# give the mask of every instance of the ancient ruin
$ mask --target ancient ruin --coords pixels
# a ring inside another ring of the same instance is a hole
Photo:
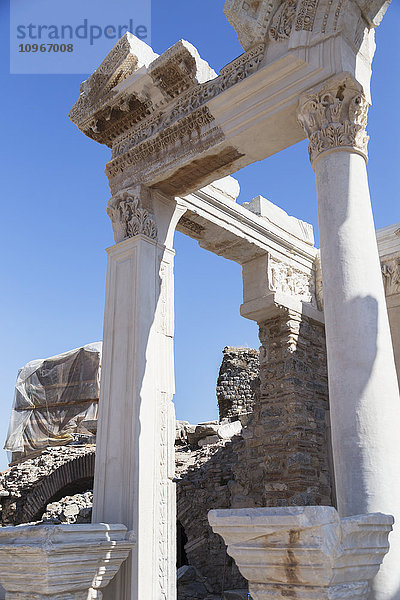
[[[216,74],[190,43],[181,40],[160,56],[131,34],[125,34],[82,88],[69,117],[86,136],[112,149],[106,169],[112,196],[107,205],[116,244],[109,248],[94,479],[92,524],[78,525],[37,525],[37,529],[8,527],[1,530],[0,559],[13,543],[18,564],[50,535],[68,566],[77,547],[69,543],[81,526],[88,538],[80,572],[92,573],[91,548],[103,534],[99,523],[118,533],[114,545],[122,544],[118,567],[111,561],[89,579],[70,572],[62,590],[33,578],[28,598],[61,600],[60,592],[75,600],[103,597],[108,600],[176,599],[177,514],[182,513],[177,532],[189,539],[178,547],[201,566],[194,578],[190,565],[180,573],[181,597],[189,600],[194,588],[218,599],[216,566],[225,558],[222,537],[234,562],[221,570],[240,591],[248,584],[252,600],[338,597],[383,600],[400,600],[400,456],[396,445],[400,421],[400,398],[390,327],[398,361],[398,225],[378,233],[383,269],[380,264],[370,202],[367,173],[367,122],[375,31],[390,3],[386,0],[226,0],[224,11],[245,51]],[[175,453],[174,378],[173,240],[175,228],[198,241],[203,248],[241,264],[243,272],[242,316],[256,321],[260,331],[259,382],[253,397],[238,386],[237,399],[227,406],[224,376],[218,382],[222,423],[206,423],[191,431],[181,423],[178,439],[204,433],[186,453],[194,463],[185,467],[181,450]],[[312,228],[260,197],[239,206],[237,182],[229,176],[242,167],[275,154],[306,137],[309,141],[309,157],[316,176],[321,252],[315,249]],[[217,548],[201,508],[197,521],[187,516],[207,489],[206,481],[212,481],[210,500],[209,524],[221,537]],[[7,577],[4,562],[0,574],[9,600],[28,600],[19,577]],[[21,505],[40,506],[36,486],[27,490]],[[38,484],[44,490],[54,472]],[[44,516],[44,501],[34,518]],[[26,578],[34,567],[26,560]],[[3,498],[3,512],[13,510]],[[52,567],[45,552],[43,564]]]
[[[320,326],[310,339],[311,329],[296,341],[296,349],[289,354],[286,361],[279,355],[272,361],[271,350],[286,346],[287,335],[294,341],[297,329],[296,320],[292,318],[290,329],[280,329],[279,321],[273,320],[262,349],[269,356],[268,395],[260,394],[259,350],[225,347],[216,387],[216,398],[219,408],[219,421],[193,425],[186,421],[176,421],[175,458],[177,497],[177,538],[178,600],[199,600],[214,598],[246,598],[247,582],[241,575],[220,537],[212,532],[207,520],[210,509],[275,506],[336,505],[330,435],[324,326]],[[61,399],[71,387],[67,374],[72,380],[73,396],[67,396],[71,419],[66,419],[64,410],[54,413],[50,423],[58,432],[57,443],[52,436],[40,438],[41,450],[35,447],[25,448],[25,455],[12,453],[12,467],[0,477],[1,525],[7,526],[41,520],[61,524],[90,523],[92,510],[97,419],[74,418],[82,406],[82,389],[88,390],[87,380],[95,382],[85,397],[89,406],[97,405],[101,366],[101,344],[97,343],[44,361],[35,361],[20,371],[16,385],[16,402],[19,402],[24,371],[31,373],[46,364],[45,375],[52,380],[51,395],[56,388]],[[388,260],[394,262],[400,253],[400,238],[395,232],[400,228],[399,224],[377,231],[383,280],[386,284],[388,276]],[[304,403],[304,417],[296,411],[284,418],[291,378],[296,381],[296,388],[309,389],[313,394]],[[288,441],[303,420],[314,427],[312,452],[302,443],[292,455],[287,454]],[[399,350],[396,306],[400,293],[400,284],[386,287],[386,300],[389,310],[395,357]],[[311,370],[306,375],[304,347],[313,353]],[[296,286],[294,273],[285,282],[290,287]],[[319,470],[318,485],[312,484],[316,465]],[[33,389],[35,398],[40,396],[37,384]],[[27,434],[32,430],[32,421],[26,424]],[[31,441],[33,436],[23,435]],[[321,403],[316,403],[317,393]],[[46,378],[42,378],[46,390]]]

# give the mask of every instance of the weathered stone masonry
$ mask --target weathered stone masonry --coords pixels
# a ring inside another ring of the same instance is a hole
[[[220,420],[227,419],[237,419],[239,415],[250,413],[253,411],[254,403],[254,381],[258,378],[259,368],[259,354],[257,350],[242,348],[225,347],[223,353],[223,359],[219,373],[217,384],[217,396]]]
[[[332,505],[331,492],[332,484],[329,470],[327,429],[328,393],[324,326],[291,310],[282,310],[281,315],[260,325],[261,350],[260,355],[260,387],[252,416],[243,434],[244,439],[238,445],[238,460],[234,469],[235,483],[232,489],[232,507],[303,505]]]

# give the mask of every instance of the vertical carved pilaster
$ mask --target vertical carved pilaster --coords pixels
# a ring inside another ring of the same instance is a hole
[[[354,81],[349,74],[344,73],[329,80],[318,90],[307,93],[300,100],[298,115],[298,119],[309,140],[309,153],[312,164],[323,152],[346,148],[360,154],[367,160],[367,151],[368,137],[366,133],[367,115],[369,105],[360,85]]]

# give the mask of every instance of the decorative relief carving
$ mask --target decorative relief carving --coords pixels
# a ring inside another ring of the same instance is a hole
[[[202,127],[209,125],[214,121],[214,119],[206,106],[188,116],[183,118],[173,126],[168,127],[159,119],[154,121],[145,128],[135,132],[130,136],[126,136],[123,141],[114,146],[112,155],[113,159],[135,148],[135,151],[140,151],[142,141],[144,149],[147,143],[151,148],[150,153],[157,152],[162,149],[174,144],[193,132],[199,133]],[[149,138],[157,134],[160,134],[153,140],[149,140]]]
[[[319,251],[316,257],[314,262],[315,268],[315,292],[317,304],[318,309],[322,311],[324,306],[323,297],[323,288],[322,273],[321,256]]]
[[[69,115],[72,121],[78,125],[86,119],[88,115],[93,113],[111,99],[114,94],[113,89],[117,84],[125,79],[137,69],[138,61],[137,57],[132,54],[128,37],[125,35],[116,44],[96,71],[85,81],[81,85],[81,93],[79,99],[72,108]]]
[[[183,127],[189,122],[194,122],[198,119],[205,120],[212,121],[212,117],[207,107],[202,106],[207,102],[227,89],[257,71],[264,54],[264,45],[261,44],[242,55],[222,69],[219,77],[199,86],[195,89],[183,95],[169,112],[161,112],[155,116],[148,117],[140,123],[139,127],[118,137],[113,150],[113,158],[130,148],[166,129],[179,121]],[[190,119],[182,120],[189,115]],[[198,111],[202,107],[202,112]]]
[[[400,257],[395,257],[395,258],[382,262],[381,265],[382,272],[385,291],[386,296],[392,295],[400,293]]]
[[[333,30],[336,31],[340,14],[344,1],[345,0],[339,0],[335,11],[334,20]]]
[[[368,137],[366,133],[367,116],[369,105],[359,85],[347,73],[328,81],[319,92],[307,94],[301,99],[297,118],[305,131],[310,143],[309,148],[310,159],[312,163],[322,152],[342,147],[350,147],[367,158],[367,151]]]
[[[284,293],[289,295],[296,296],[303,301],[314,305],[316,304],[314,272],[308,274],[270,256],[268,262],[268,272],[269,286],[270,290]]]
[[[322,23],[321,31],[322,33],[326,33],[326,30],[329,16],[330,12],[333,2],[333,0],[328,0],[327,6],[325,11]]]
[[[313,31],[314,23],[317,10],[319,2],[319,0],[301,0],[300,8],[299,9],[295,27],[296,31]]]
[[[177,228],[181,228],[181,227],[192,232],[197,236],[200,236],[205,231],[205,227],[202,226],[188,218],[184,216],[182,216],[179,221],[177,227]]]
[[[211,148],[219,142],[224,140],[223,131],[218,127],[208,126],[194,132],[186,134],[177,127],[177,137],[174,143],[166,144],[164,139],[155,138],[142,143],[139,147],[133,149],[107,164],[106,173],[111,180],[117,177],[123,178],[126,174],[129,167],[129,178],[133,180],[140,180],[144,182],[156,172],[160,172],[160,163],[164,171],[189,157],[203,152]],[[114,182],[109,181],[113,187]]]
[[[185,46],[179,47],[179,42],[173,48],[168,50],[151,65],[149,73],[155,83],[166,95],[170,99],[178,96],[196,83],[196,72],[197,68],[194,56],[190,54]]]
[[[295,17],[296,16],[297,0],[286,0],[279,8],[274,17],[269,32],[270,39],[274,41],[284,41],[289,39]]]
[[[132,189],[123,191],[112,197],[107,206],[107,212],[112,222],[115,240],[116,243],[123,241],[123,240],[140,234],[154,240],[157,240],[157,230],[154,215],[142,206],[144,196],[148,199],[150,192],[143,186],[139,185]]]
[[[169,515],[168,496],[168,414],[167,397],[165,393],[161,393],[160,420],[160,443],[159,450],[160,454],[158,480],[159,496],[158,508],[159,506],[158,521],[157,525],[159,529],[158,538],[159,553],[158,554],[158,572],[159,594],[160,600],[168,600],[168,567],[169,563],[168,532]]]
[[[267,32],[270,26],[272,17],[281,4],[281,0],[225,0],[224,12],[228,20],[236,32],[240,43],[245,50],[249,50],[257,44],[264,43],[267,37]]]

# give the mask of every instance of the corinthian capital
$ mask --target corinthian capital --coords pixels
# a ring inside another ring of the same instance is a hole
[[[369,106],[361,87],[349,74],[344,73],[327,81],[322,88],[305,94],[300,100],[298,115],[298,120],[305,132],[309,140],[309,149],[310,159],[312,163],[324,152],[339,149],[350,149],[360,154],[367,160],[367,151],[368,137],[366,133],[367,115]]]
[[[113,196],[110,200],[107,207],[107,213],[112,222],[115,241],[117,243],[140,234],[154,240],[157,240],[157,228],[151,207],[152,203],[150,190],[141,184],[134,187],[120,192]]]

